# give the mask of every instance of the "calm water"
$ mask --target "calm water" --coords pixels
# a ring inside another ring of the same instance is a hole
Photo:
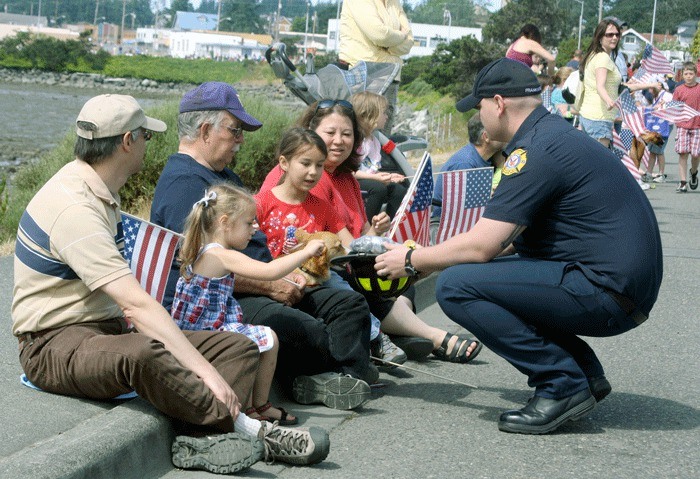
[[[42,153],[52,148],[68,133],[74,131],[74,122],[83,104],[90,98],[107,91],[94,89],[78,89],[59,86],[14,84],[0,82],[0,166],[5,169],[15,167],[38,156]],[[154,105],[163,98],[144,97],[137,94],[133,94],[144,108]]]

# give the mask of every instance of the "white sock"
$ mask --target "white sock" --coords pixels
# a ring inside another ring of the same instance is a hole
[[[249,418],[245,413],[241,412],[238,416],[234,423],[234,430],[237,432],[244,433],[253,437],[257,437],[259,431],[261,427],[261,422],[255,419]]]

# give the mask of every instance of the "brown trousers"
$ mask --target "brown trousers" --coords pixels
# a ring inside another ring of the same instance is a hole
[[[202,380],[194,373],[181,365],[161,343],[143,334],[127,331],[123,320],[115,320],[67,326],[29,337],[20,342],[20,362],[28,379],[43,390],[54,393],[93,399],[110,399],[122,394],[134,391],[162,412],[178,420],[227,432],[233,431],[233,419],[225,405],[216,398]],[[259,351],[255,343],[243,335],[229,332],[195,331],[183,331],[187,338],[200,353],[214,366],[233,389],[243,405],[248,403],[258,367]]]

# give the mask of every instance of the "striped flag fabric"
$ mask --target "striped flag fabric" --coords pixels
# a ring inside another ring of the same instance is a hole
[[[662,52],[650,44],[647,44],[644,50],[641,61],[641,66],[644,67],[647,72],[651,74],[659,74],[663,75],[670,74],[674,74],[673,69],[669,61],[665,57]]]
[[[547,109],[551,113],[555,113],[555,109],[552,103],[552,89],[548,87],[542,90],[541,94],[543,107]]]
[[[638,182],[641,181],[641,174],[632,159],[628,154],[631,148],[632,142],[634,135],[629,129],[622,129],[620,135],[613,129],[613,146],[612,151],[622,162]],[[645,156],[648,156],[648,149],[645,149]]]
[[[181,235],[126,213],[122,212],[121,230],[124,241],[124,248],[121,252],[123,257],[127,260],[134,275],[146,292],[160,303],[163,299],[169,273]]]
[[[644,67],[640,66],[635,72],[630,80],[630,83],[649,83],[657,80],[655,75],[648,72]]]
[[[652,110],[651,114],[667,121],[674,123],[689,121],[696,117],[700,116],[700,112],[694,109],[683,102],[678,100],[673,100],[666,103],[660,108]]]
[[[619,109],[624,123],[628,129],[632,131],[635,136],[639,136],[646,131],[643,109],[638,107],[628,90],[624,90],[615,102]]]
[[[433,185],[432,161],[430,156],[426,151],[417,169],[413,179],[399,209],[395,215],[389,232],[387,236],[391,239],[400,243],[410,239],[423,246],[428,246],[430,242],[430,208],[432,203]]]
[[[483,168],[450,171],[444,174],[443,181],[443,204],[441,212],[441,216],[435,243],[438,244],[456,235],[469,231],[480,218],[491,195],[493,172],[493,168],[487,167]]]

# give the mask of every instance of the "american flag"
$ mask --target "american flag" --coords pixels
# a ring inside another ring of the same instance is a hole
[[[632,142],[634,135],[629,129],[622,129],[620,134],[613,130],[613,152],[623,163],[637,181],[641,181],[641,174],[632,159],[628,154],[631,148]],[[645,149],[644,157],[648,158],[648,150]]]
[[[541,93],[543,107],[547,109],[550,113],[554,113],[555,109],[552,103],[552,88],[544,88]]]
[[[417,169],[416,174],[392,222],[388,237],[400,243],[410,239],[424,246],[428,246],[430,239],[430,209],[432,202],[433,188],[432,161],[430,156],[426,151]]]
[[[615,102],[619,108],[623,121],[627,128],[633,132],[635,136],[639,136],[646,131],[644,119],[644,113],[642,108],[638,108],[628,90],[624,90]]]
[[[458,234],[467,232],[479,219],[491,194],[493,174],[493,167],[451,171],[444,173],[443,184],[443,204],[439,226],[436,238],[436,245]]]
[[[696,117],[700,116],[700,112],[694,109],[683,102],[678,100],[673,100],[664,104],[661,108],[653,110],[651,114],[667,121],[674,123],[689,121]]]
[[[146,292],[159,302],[162,302],[169,273],[180,236],[176,233],[126,213],[122,212],[122,229],[124,237],[124,248],[122,254],[129,264],[134,275]]]
[[[648,72],[644,67],[640,66],[635,72],[632,77],[629,81],[631,83],[649,83],[655,81],[656,76]]]
[[[647,44],[642,55],[641,66],[644,67],[647,72],[651,74],[659,74],[663,75],[670,74],[674,74],[673,69],[669,61],[665,57],[661,51],[649,44]]]

